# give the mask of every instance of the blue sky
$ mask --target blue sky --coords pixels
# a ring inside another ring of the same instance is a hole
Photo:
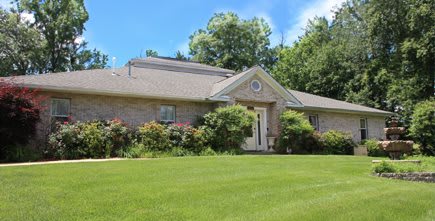
[[[146,49],[156,50],[162,56],[173,56],[178,49],[188,55],[188,44],[189,36],[197,29],[204,28],[214,13],[232,11],[237,13],[241,18],[249,19],[255,16],[264,18],[272,28],[271,42],[276,45],[279,41],[281,31],[285,35],[287,44],[293,43],[302,32],[302,28],[306,25],[307,20],[315,16],[326,16],[329,20],[332,16],[331,9],[344,0],[256,0],[246,1],[224,0],[205,1],[197,0],[171,1],[166,0],[152,1],[127,0],[116,1],[84,0],[90,17],[86,25],[86,30],[83,37],[88,42],[90,47],[95,47],[112,57],[117,57],[117,66],[125,64],[131,58],[144,55]],[[0,0],[0,5],[5,6],[9,0]]]

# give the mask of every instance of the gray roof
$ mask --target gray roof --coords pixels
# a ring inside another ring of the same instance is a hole
[[[357,112],[366,113],[371,113],[383,115],[392,115],[393,113],[373,108],[368,107],[347,102],[339,100],[329,98],[315,95],[307,93],[294,90],[289,90],[289,92],[295,96],[304,106],[303,109],[320,109],[340,111],[340,110],[345,111]]]
[[[129,67],[116,68],[115,73],[110,69],[99,69],[25,76],[8,77],[5,79],[11,79],[16,83],[29,87],[55,91],[122,96],[126,96],[175,99],[182,100],[192,100],[203,101],[208,100],[231,85],[233,86],[243,82],[242,77],[261,67],[256,66],[241,73],[234,75],[235,71],[210,66],[194,62],[182,61],[160,58],[151,57],[144,59],[134,59],[130,61],[131,67],[131,76],[129,76]],[[290,94],[303,104],[303,109],[321,109],[335,111],[360,112],[384,115],[391,115],[392,113],[376,109],[328,98],[292,90],[289,90]]]

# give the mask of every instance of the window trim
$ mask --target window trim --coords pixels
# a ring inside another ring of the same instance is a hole
[[[262,87],[262,85],[259,80],[252,80],[250,84],[251,89],[255,92],[257,92],[261,91]],[[256,82],[257,82],[259,86],[259,88],[257,89],[253,88],[253,83]]]
[[[359,121],[359,125],[360,137],[361,141],[364,140],[365,140],[369,139],[368,134],[368,119],[364,117],[360,117]],[[361,125],[361,120],[364,120],[365,124],[365,126],[364,124],[365,128],[362,128]],[[362,130],[365,130],[365,139],[363,139],[363,137],[361,135]]]
[[[312,125],[317,132],[318,131],[320,130],[319,121],[319,119],[318,114],[309,114],[308,117],[308,122],[309,120],[311,127]],[[315,127],[311,124],[310,119],[310,117],[315,117],[316,123],[316,127]]]
[[[71,99],[69,98],[55,98],[55,97],[50,99],[50,116],[53,117],[69,117],[71,114]],[[68,111],[67,109],[68,114],[66,115],[54,115],[53,112],[53,101],[55,101],[56,100],[62,100],[60,101],[67,100],[68,102]]]
[[[170,123],[175,123],[176,121],[176,112],[177,110],[176,105],[168,104],[162,104],[161,103],[159,112],[160,116],[160,122],[167,124]],[[174,108],[174,115],[173,113],[174,120],[164,120],[162,119],[162,115],[161,110],[162,112],[162,107],[164,107],[164,106],[168,107],[169,106]]]

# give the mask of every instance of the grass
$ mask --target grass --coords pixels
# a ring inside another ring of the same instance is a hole
[[[148,160],[133,160],[92,163],[82,163],[0,168],[0,220],[242,220],[435,220],[435,184],[384,179],[370,175],[372,158],[348,156],[278,156],[236,156],[168,158]]]

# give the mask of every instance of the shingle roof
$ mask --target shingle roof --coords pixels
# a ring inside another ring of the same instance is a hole
[[[148,58],[144,59],[133,59],[131,62],[131,78],[129,75],[129,66],[116,69],[114,75],[111,69],[99,69],[36,75],[9,77],[5,79],[11,79],[16,83],[29,87],[60,91],[85,93],[106,94],[121,96],[135,96],[155,98],[182,99],[180,100],[207,100],[214,96],[245,76],[260,67],[254,67],[238,74],[233,75],[234,71],[210,66],[193,62],[178,61],[159,58]],[[303,104],[303,109],[311,109],[340,110],[354,112],[362,112],[379,114],[384,115],[391,115],[392,113],[376,109],[341,101],[292,90],[289,90],[290,94]]]
[[[227,77],[218,75],[208,74],[201,74],[137,67],[131,66],[131,79],[128,75],[128,67],[117,68],[114,76],[111,69],[99,69],[37,75],[17,76],[12,78],[16,83],[35,88],[84,92],[90,93],[95,92],[106,92],[110,94],[131,95],[149,97],[183,98],[193,100],[203,100],[209,97],[211,91],[214,83],[227,79]]]
[[[311,108],[316,109],[335,110],[339,111],[339,110],[355,112],[370,113],[374,113],[384,115],[392,115],[393,113],[373,108],[368,107],[347,102],[324,97],[311,94],[294,90],[289,90],[289,92],[295,96],[304,106],[303,109],[309,109]]]

